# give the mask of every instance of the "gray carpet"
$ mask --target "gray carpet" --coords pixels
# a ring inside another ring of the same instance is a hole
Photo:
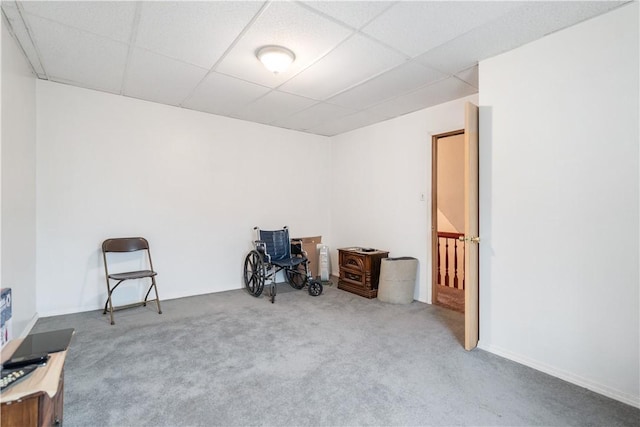
[[[450,425],[640,426],[640,410],[483,351],[465,352],[461,346],[463,319],[459,313],[416,302],[409,305],[391,305],[367,299],[327,286],[323,295],[313,298],[304,291],[281,292],[273,305],[264,297],[254,298],[242,290],[164,301],[162,316],[154,312],[154,305],[115,312],[115,327],[98,311],[39,319],[33,332],[72,327],[77,330],[66,362],[64,421],[66,426],[239,426],[262,425],[287,426],[395,426]]]

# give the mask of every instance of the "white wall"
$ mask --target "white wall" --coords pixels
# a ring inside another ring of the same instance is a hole
[[[331,216],[332,262],[333,274],[338,274],[337,249],[341,247],[359,246],[372,247],[390,251],[390,257],[411,256],[419,259],[419,270],[415,295],[415,299],[425,302],[431,302],[431,135],[460,129],[464,127],[464,103],[468,101],[477,103],[477,96],[473,95],[334,137],[332,141],[331,204]]]
[[[480,63],[481,110],[480,137],[480,232],[483,239],[480,248],[480,347],[640,407],[639,246],[639,211],[638,2]]]
[[[329,235],[329,191],[327,180],[331,140],[326,138],[38,80],[37,91],[37,194],[38,310],[41,316],[95,309],[103,305],[106,291],[100,245],[104,238],[141,235],[150,241],[161,299],[242,288],[242,263],[251,246],[254,225],[269,229],[288,225],[295,236]],[[117,303],[132,302],[140,293],[119,288]]]
[[[2,87],[1,102],[2,106],[1,155],[1,277],[0,282],[2,287],[12,287],[13,305],[12,309],[13,335],[17,337],[30,329],[30,324],[36,320],[36,192],[35,188],[36,172],[36,98],[35,79],[22,53],[7,29],[4,20],[0,19],[2,23]]]

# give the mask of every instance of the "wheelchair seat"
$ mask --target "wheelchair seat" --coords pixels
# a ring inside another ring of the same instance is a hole
[[[279,267],[294,267],[304,262],[306,262],[301,258],[289,258],[291,259],[271,261],[273,262],[271,263]]]

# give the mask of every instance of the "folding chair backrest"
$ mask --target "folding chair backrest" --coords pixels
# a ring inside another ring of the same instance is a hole
[[[264,241],[266,246],[266,252],[271,256],[271,260],[276,261],[283,260],[291,258],[291,251],[289,238],[289,234],[287,228],[282,230],[269,231],[265,230],[259,230],[259,236],[260,240]]]
[[[129,238],[113,238],[105,240],[102,245],[103,257],[105,269],[105,274],[109,275],[108,263],[107,258],[107,253],[114,252],[114,253],[119,252],[119,253],[132,252],[144,250],[146,251],[147,258],[149,265],[149,269],[153,271],[153,264],[148,242],[145,238],[139,237],[133,237]]]
[[[147,240],[141,237],[137,237],[133,238],[118,238],[108,239],[103,242],[102,247],[103,252],[131,252],[141,250],[149,250],[149,245]]]

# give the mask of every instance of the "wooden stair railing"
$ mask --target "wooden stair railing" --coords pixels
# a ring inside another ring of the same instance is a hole
[[[464,233],[444,232],[438,232],[438,267],[437,284],[445,286],[460,289],[464,289],[464,242],[458,240],[460,237],[464,237]],[[442,277],[441,246],[443,246],[444,250],[445,265],[444,266],[444,278]],[[450,246],[452,247],[453,253],[453,265],[450,267]],[[462,247],[462,253],[459,255],[459,247]],[[451,278],[451,270],[454,270]]]

